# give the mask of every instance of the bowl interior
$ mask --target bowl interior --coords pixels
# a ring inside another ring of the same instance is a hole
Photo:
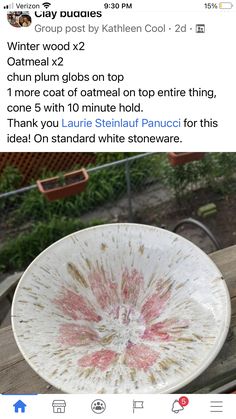
[[[70,393],[150,393],[173,392],[185,385],[202,372],[217,355],[227,335],[230,317],[230,304],[227,288],[217,267],[203,252],[190,242],[168,231],[148,226],[129,224],[115,224],[90,228],[70,235],[52,245],[36,258],[23,275],[14,297],[12,313],[13,329],[18,346],[28,362],[41,377],[62,391]]]

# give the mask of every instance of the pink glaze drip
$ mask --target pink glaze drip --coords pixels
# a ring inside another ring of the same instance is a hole
[[[143,369],[145,371],[155,363],[159,356],[158,353],[147,346],[143,344],[139,344],[135,345],[131,343],[129,343],[126,350],[125,357],[125,362],[128,367],[133,368]]]
[[[114,351],[102,349],[102,350],[94,352],[94,353],[87,355],[81,358],[78,362],[79,366],[84,367],[95,367],[103,371],[107,370],[110,365],[117,359],[118,355],[118,353]]]
[[[150,326],[147,326],[142,337],[144,340],[155,341],[161,340],[162,341],[170,341],[174,340],[183,333],[183,327],[184,329],[188,328],[188,322],[183,320],[175,319],[172,319],[161,322],[158,322]]]
[[[144,284],[144,279],[141,273],[134,269],[130,271],[126,268],[122,274],[121,291],[120,298],[118,295],[117,286],[107,276],[103,268],[91,271],[88,277],[92,292],[97,301],[98,305],[113,321],[117,321],[118,331],[121,326],[128,327],[132,321],[136,321],[139,328],[141,322],[145,328],[138,337],[146,342],[175,340],[176,336],[179,335],[186,326],[177,319],[166,320],[158,323],[157,319],[163,311],[170,296],[170,290],[163,295],[160,290],[156,290],[144,303],[141,309],[141,314],[135,318],[135,314],[136,306]],[[111,365],[119,360],[124,362],[127,367],[140,369],[145,371],[153,365],[159,357],[159,353],[146,344],[138,342],[134,343],[130,340],[130,333],[125,338],[123,349],[119,353],[109,348],[90,352],[94,344],[102,344],[102,334],[85,324],[71,323],[62,323],[59,329],[59,341],[62,345],[69,346],[88,346],[88,353],[78,360],[79,367],[93,367],[105,372]],[[60,296],[53,301],[61,311],[75,321],[81,320],[91,322],[100,322],[103,318],[97,314],[94,308],[86,298],[75,292],[63,287]]]
[[[101,320],[101,316],[97,315],[94,309],[87,299],[76,293],[63,287],[62,294],[60,298],[54,300],[54,304],[62,311],[64,315],[71,317],[74,320],[86,320],[94,322],[98,322]]]
[[[146,322],[149,322],[156,319],[160,315],[164,308],[170,296],[170,292],[168,292],[162,297],[161,298],[160,294],[156,293],[151,296],[144,304],[141,310],[141,313]]]
[[[70,323],[65,323],[67,324],[62,324],[59,329],[60,336],[59,341],[64,345],[71,346],[75,346],[88,345],[93,342],[98,340],[98,334],[94,331],[88,327],[82,326],[76,324]]]
[[[123,273],[122,276],[122,282],[121,295],[123,303],[128,304],[135,305],[137,302],[140,292],[141,287],[143,284],[144,280],[142,275],[135,269],[134,269],[129,273],[128,269],[126,268]]]
[[[118,298],[117,297],[117,288],[116,284],[113,284],[111,280],[107,278],[103,272],[95,271],[94,271],[89,275],[89,279],[92,291],[100,307],[105,310],[106,309],[111,306],[117,303]]]
[[[159,322],[159,323],[154,324],[146,328],[142,337],[145,340],[155,341],[156,340],[166,341],[170,340],[170,335],[167,331],[167,326],[163,323]]]

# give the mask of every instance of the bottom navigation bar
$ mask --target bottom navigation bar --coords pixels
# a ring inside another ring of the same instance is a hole
[[[36,395],[0,395],[0,413],[1,417],[11,419],[19,415],[24,418],[29,417],[33,419],[42,418],[52,418],[56,419],[58,416],[62,418],[79,419],[96,418],[96,415],[101,415],[102,418],[116,419],[124,417],[125,419],[132,418],[166,419],[175,418],[177,414],[179,418],[189,418],[193,419],[198,418],[200,414],[204,419],[217,417],[221,418],[234,419],[236,406],[236,394],[223,395],[211,394],[206,395],[194,394],[162,394],[138,394],[130,395],[124,394],[116,395],[104,394],[98,395],[80,394],[76,395],[60,394],[44,394]]]

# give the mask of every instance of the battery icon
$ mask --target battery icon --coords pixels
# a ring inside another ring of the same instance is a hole
[[[222,9],[229,9],[233,8],[233,4],[230,2],[223,2],[219,3],[219,8]]]

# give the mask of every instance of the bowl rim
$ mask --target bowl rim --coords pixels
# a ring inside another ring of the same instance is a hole
[[[174,236],[188,243],[199,252],[218,273],[222,285],[226,300],[224,316],[218,335],[217,343],[201,365],[202,366],[191,373],[179,384],[175,384],[168,388],[168,391],[160,391],[158,392],[154,391],[145,393],[137,392],[140,394],[170,394],[180,390],[202,374],[211,364],[215,359],[224,345],[229,329],[231,321],[231,301],[229,291],[225,280],[221,272],[218,267],[206,253],[196,245],[189,240],[171,231],[163,229],[162,228],[150,225],[134,223],[109,223],[90,227],[76,231],[68,235],[67,235],[53,243],[41,252],[29,265],[24,272],[16,288],[12,302],[11,313],[11,321],[13,333],[16,342],[19,350],[25,360],[33,370],[36,373],[45,381],[65,394],[90,394],[86,392],[75,393],[69,393],[64,389],[46,376],[40,373],[31,361],[23,349],[17,335],[15,319],[18,317],[15,315],[17,294],[29,272],[33,265],[50,249],[57,246],[61,242],[77,234],[96,229],[97,230],[107,228],[127,227],[140,228],[150,230],[159,230],[170,236]],[[109,395],[114,393],[105,393]]]

